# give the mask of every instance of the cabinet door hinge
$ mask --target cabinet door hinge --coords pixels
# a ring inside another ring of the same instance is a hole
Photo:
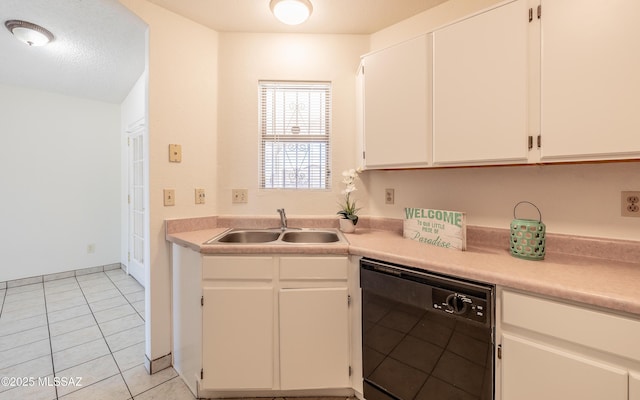
[[[498,359],[502,359],[502,346],[500,343],[497,348],[497,357]]]
[[[366,152],[364,151],[363,150],[362,155],[363,160],[367,159],[366,158]]]
[[[528,136],[527,141],[528,150],[531,150],[533,147],[533,136]]]
[[[541,19],[541,5],[538,5],[537,8],[537,18],[540,19]]]
[[[352,301],[351,295],[348,295],[347,298],[347,302],[348,306],[350,306]]]
[[[352,368],[350,365],[348,368],[348,375],[351,376],[352,376]]]
[[[537,138],[537,148],[540,149],[541,147],[541,135],[538,135]]]
[[[532,22],[533,18],[533,9],[531,8],[529,8],[528,13],[528,21],[531,22]]]
[[[204,306],[204,298],[205,297],[201,296],[201,306]]]
[[[365,68],[363,64],[361,68],[361,72],[364,76],[365,70]]]
[[[203,369],[201,369],[200,376],[201,381],[203,378]]]

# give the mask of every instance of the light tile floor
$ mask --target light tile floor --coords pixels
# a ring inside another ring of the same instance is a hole
[[[9,399],[50,400],[55,399],[128,400],[166,399],[171,400],[194,400],[193,396],[172,367],[149,376],[144,366],[144,288],[120,269],[112,270],[22,286],[0,289],[0,400]]]

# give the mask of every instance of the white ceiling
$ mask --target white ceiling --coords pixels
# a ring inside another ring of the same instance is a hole
[[[2,57],[0,64],[0,83],[20,86],[119,104],[144,70],[146,25],[116,0],[0,0],[0,53]],[[153,3],[220,32],[309,33],[338,34],[370,34],[439,4],[447,0],[312,0],[314,10],[309,20],[301,25],[293,27],[278,22],[270,12],[269,0],[148,0]],[[33,48],[16,40],[4,27],[4,20],[21,19],[43,26],[55,35],[55,40],[47,46]]]
[[[442,3],[447,0],[310,0],[313,5],[313,11],[308,21],[298,26],[290,26],[280,23],[272,14],[269,6],[270,0],[148,0],[151,2],[220,32],[286,32],[328,34],[370,34]]]

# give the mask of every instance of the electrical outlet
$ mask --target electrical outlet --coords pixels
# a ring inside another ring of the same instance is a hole
[[[630,217],[640,217],[640,191],[621,191],[621,216]]]
[[[205,190],[202,188],[196,188],[195,191],[195,204],[205,204]]]
[[[232,189],[232,203],[248,203],[248,189]]]
[[[391,188],[387,188],[386,190],[385,188],[385,204],[394,204],[395,196],[394,191],[395,190]]]
[[[175,206],[175,190],[173,189],[165,189],[163,190],[164,200],[164,206]]]

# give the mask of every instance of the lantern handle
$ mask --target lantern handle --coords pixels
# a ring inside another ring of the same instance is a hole
[[[526,203],[531,205],[538,211],[539,215],[539,222],[543,222],[541,220],[541,213],[538,207],[534,204],[528,201],[520,201],[514,206],[513,213],[514,219],[517,219],[516,214],[516,208],[521,204]]]

